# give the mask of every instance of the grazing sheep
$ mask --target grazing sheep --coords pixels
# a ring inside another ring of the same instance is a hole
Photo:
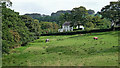
[[[49,42],[49,38],[48,40],[47,38],[45,42]]]
[[[98,37],[95,37],[92,39],[97,40],[98,40]]]

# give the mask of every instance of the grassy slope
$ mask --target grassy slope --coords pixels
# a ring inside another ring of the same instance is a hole
[[[9,55],[3,55],[3,66],[117,66],[118,64],[118,47],[115,46],[118,46],[118,31],[112,32],[112,31],[110,32],[97,33],[87,34],[82,35],[78,34],[76,35],[58,36],[46,36],[40,37],[40,39],[33,41],[35,42],[30,43],[23,47],[17,48],[11,51],[13,53]],[[45,39],[46,39],[49,38],[51,42],[45,43]],[[96,36],[100,39],[96,40],[93,40],[93,37]]]

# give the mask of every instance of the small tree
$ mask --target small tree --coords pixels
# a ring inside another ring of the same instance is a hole
[[[84,24],[85,26],[85,30],[88,31],[92,30],[94,28],[94,24],[92,22],[88,22]]]
[[[98,26],[100,29],[106,29],[111,27],[111,23],[110,20],[109,20],[105,18],[101,20]]]
[[[81,6],[80,7],[74,8],[72,9],[71,13],[71,17],[72,25],[74,26],[78,25],[82,23],[82,25],[85,21],[85,17],[89,14],[88,13],[85,7]]]

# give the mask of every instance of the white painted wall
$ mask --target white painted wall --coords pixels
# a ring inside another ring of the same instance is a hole
[[[62,29],[58,29],[58,32],[62,32],[65,31],[65,32],[69,31],[73,31],[73,27],[67,26],[62,26]]]
[[[84,30],[84,26],[82,25],[78,26],[80,27],[77,26],[76,28],[78,29],[78,28],[82,28],[82,30]]]

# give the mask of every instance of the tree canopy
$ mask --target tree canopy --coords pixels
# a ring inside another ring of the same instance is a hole
[[[58,28],[57,24],[54,22],[46,22],[48,23],[44,25],[46,26],[41,25],[39,21],[40,20],[34,19],[33,18],[26,15],[19,15],[19,13],[14,11],[15,10],[11,10],[11,9],[6,7],[5,2],[4,2],[2,6],[2,52],[5,53],[9,53],[9,51],[10,49],[18,47],[23,46],[29,42],[34,41],[32,40],[38,39],[41,34],[42,33],[46,30],[45,29],[50,31],[48,32],[56,32],[56,31]],[[42,29],[44,28],[42,27],[48,27],[46,28]]]
[[[105,7],[102,8],[100,14],[105,18],[107,18],[116,25],[116,24],[120,23],[120,1],[116,1],[118,2],[110,2],[110,4],[105,6]]]

